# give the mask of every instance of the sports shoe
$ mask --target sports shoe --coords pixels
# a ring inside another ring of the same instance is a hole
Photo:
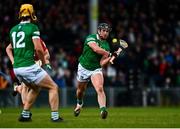
[[[74,110],[74,115],[75,117],[79,116],[81,109],[83,105],[84,104],[77,104],[75,109]]]
[[[63,118],[59,117],[58,119],[54,120],[51,118],[51,121],[54,122],[62,122],[63,120]]]
[[[31,119],[32,113],[30,113],[30,117],[28,118],[23,117],[22,113],[18,119],[18,121],[23,122],[31,122],[33,120]]]
[[[16,96],[18,92],[17,91],[18,84],[16,83],[13,84],[13,89],[14,91],[12,93],[13,96]]]
[[[101,117],[102,119],[106,119],[108,114],[109,113],[105,110],[103,111],[101,111]]]
[[[14,83],[13,86],[14,91],[17,91],[18,84],[16,83]]]
[[[18,94],[17,90],[18,84],[16,83],[13,84],[13,89],[14,91],[12,93],[13,96],[16,96]]]

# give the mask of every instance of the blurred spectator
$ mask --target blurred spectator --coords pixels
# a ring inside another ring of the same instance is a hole
[[[109,86],[124,85],[128,84],[127,79],[129,69],[133,70],[134,72],[138,69],[145,78],[144,79],[145,86],[152,86],[162,87],[166,85],[170,87],[175,86],[180,86],[180,74],[179,70],[180,60],[180,22],[179,17],[180,7],[179,9],[180,1],[178,0],[145,0],[147,1],[141,0],[99,0],[99,21],[111,23],[113,28],[111,38],[115,37],[125,39],[129,44],[129,48],[116,60],[114,65],[108,67],[105,76],[106,85]],[[51,62],[54,69],[54,78],[59,85],[63,87],[69,86],[73,86],[75,82],[73,80],[75,76],[74,74],[77,69],[77,61],[80,54],[81,54],[84,37],[89,33],[89,28],[88,21],[89,17],[88,6],[88,1],[76,0],[47,0],[43,1],[33,2],[38,13],[37,15],[40,22],[38,24],[41,30],[42,39],[44,39],[50,51],[51,57]],[[8,70],[7,65],[8,61],[5,52],[6,45],[9,44],[9,35],[8,37],[9,30],[14,24],[18,22],[15,18],[18,14],[17,8],[23,1],[19,1],[7,0],[0,3],[0,34],[1,32],[0,41],[0,71],[4,73],[8,74]]]

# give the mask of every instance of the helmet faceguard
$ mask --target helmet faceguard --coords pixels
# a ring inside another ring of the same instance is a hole
[[[106,23],[100,23],[98,26],[98,30],[100,30],[104,29],[109,31],[110,33],[112,29],[110,25]]]
[[[37,17],[35,15],[33,7],[31,4],[22,4],[20,8],[19,15],[19,19],[22,19],[24,17],[29,17],[34,21],[38,20],[37,19]]]

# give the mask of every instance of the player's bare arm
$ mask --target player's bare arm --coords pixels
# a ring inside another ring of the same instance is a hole
[[[109,56],[109,52],[105,50],[98,46],[95,42],[92,42],[88,44],[94,52],[95,52],[105,57],[108,57]]]
[[[45,60],[44,56],[45,54],[42,46],[40,42],[40,39],[38,38],[34,38],[33,41],[33,45],[34,43],[35,50],[39,59],[41,60],[43,64],[45,64]]]
[[[50,55],[45,43],[41,38],[41,44],[44,50],[44,56],[45,64],[50,64],[50,60],[49,62],[50,58]]]
[[[122,48],[118,48],[118,50],[113,53],[112,56],[109,61],[112,65],[113,64],[115,63],[113,62],[115,58],[117,58],[120,54],[122,52]]]
[[[109,64],[111,57],[110,56],[106,57],[103,56],[100,61],[101,68],[102,67],[104,67]]]
[[[49,64],[50,63],[49,59],[50,61],[50,55],[48,49],[45,49],[47,50],[43,53],[46,54],[44,56],[45,64]]]
[[[6,52],[12,64],[14,64],[14,59],[13,55],[12,50],[13,49],[11,44],[9,44],[6,48]]]

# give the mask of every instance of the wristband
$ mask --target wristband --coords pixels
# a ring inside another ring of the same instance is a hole
[[[50,64],[45,64],[45,67],[51,70],[52,68]]]

